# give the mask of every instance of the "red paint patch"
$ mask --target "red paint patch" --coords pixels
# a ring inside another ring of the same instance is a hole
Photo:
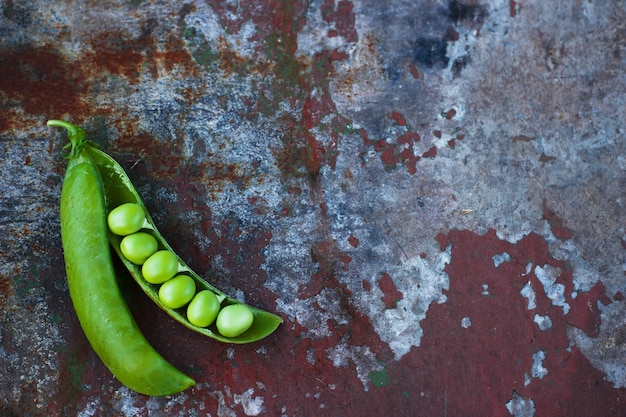
[[[378,281],[378,285],[383,293],[381,299],[385,305],[385,309],[395,308],[396,304],[399,300],[403,298],[403,294],[399,291],[398,291],[392,278],[388,273],[384,272],[381,276]]]
[[[518,2],[514,0],[510,0],[509,3],[509,13],[511,17],[515,17],[517,15],[518,9]]]
[[[350,235],[350,237],[348,239],[349,244],[355,248],[357,248],[359,244],[359,239],[353,235]]]
[[[402,115],[401,113],[394,111],[393,111],[390,116],[395,122],[397,125],[401,126],[405,126],[406,124],[406,120]]]
[[[394,169],[398,163],[400,159],[399,155],[397,151],[397,147],[393,146],[381,141],[381,143],[384,143],[384,146],[382,146],[378,149],[383,149],[381,155],[381,160],[385,166],[389,169]]]
[[[450,120],[456,115],[457,111],[453,108],[451,109],[450,109],[443,114],[446,119],[449,120]]]
[[[607,306],[612,303],[612,301],[610,297],[603,293],[598,298],[599,301],[605,306]]]
[[[452,245],[451,262],[445,269],[450,278],[450,288],[445,293],[448,300],[442,304],[432,304],[422,325],[424,332],[420,347],[413,349],[398,362],[387,363],[387,370],[390,383],[381,394],[393,396],[393,401],[403,405],[397,415],[412,416],[419,410],[420,415],[439,415],[443,409],[450,415],[483,416],[510,416],[505,406],[515,392],[533,401],[539,415],[616,415],[626,394],[626,389],[614,390],[599,371],[593,368],[576,347],[572,347],[566,335],[567,325],[577,326],[592,336],[598,333],[600,314],[595,302],[605,291],[600,283],[589,291],[572,298],[573,285],[571,272],[565,263],[550,256],[545,240],[532,232],[514,245],[498,239],[493,229],[486,234],[481,236],[468,231],[456,231],[436,236],[441,248]],[[571,308],[568,314],[553,306],[533,272],[525,276],[528,262],[534,266],[550,265],[561,270],[556,282],[563,285],[565,297]],[[549,372],[541,378],[532,377],[533,353],[545,352],[542,365]],[[530,281],[537,299],[537,308],[529,310],[527,300],[519,292]],[[552,322],[551,328],[542,331],[533,321],[535,314],[549,316]],[[507,252],[512,260],[495,267],[492,256]],[[460,323],[466,316],[471,324],[465,329]],[[489,295],[483,294],[485,284]]]
[[[351,256],[344,254],[343,254],[339,256],[339,258],[344,264],[344,270],[346,270],[346,272],[349,268],[349,265],[352,261],[353,260]]]
[[[432,158],[436,157],[437,153],[437,149],[436,146],[432,146],[430,149],[423,153],[422,157],[425,158]]]
[[[343,0],[339,0],[336,4],[334,0],[325,0],[321,7],[322,16],[325,21],[329,23],[334,23],[336,29],[329,31],[328,36],[331,37],[340,36],[344,37],[347,42],[356,42],[358,37],[355,25],[355,19],[354,6],[351,1]]]
[[[403,149],[400,153],[400,161],[404,163],[407,168],[408,172],[412,175],[416,173],[416,164],[421,158],[414,154],[414,144],[422,139],[420,137],[416,132],[408,131],[398,137],[398,145]]]
[[[544,204],[543,217],[547,220],[555,237],[562,240],[571,238],[572,234],[570,230],[564,226],[562,220],[551,210]]]

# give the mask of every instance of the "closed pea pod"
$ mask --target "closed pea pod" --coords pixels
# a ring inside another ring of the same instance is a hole
[[[60,210],[61,232],[69,291],[81,327],[94,350],[117,379],[131,389],[143,394],[156,396],[176,394],[194,385],[194,381],[174,367],[152,348],[139,329],[130,312],[119,289],[113,265],[107,236],[106,211],[104,190],[100,174],[87,150],[88,146],[83,130],[64,121],[50,120],[47,125],[67,128],[70,142],[66,156],[69,160],[62,189]]]

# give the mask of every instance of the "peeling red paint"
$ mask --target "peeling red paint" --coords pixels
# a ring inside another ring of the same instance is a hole
[[[390,114],[390,118],[391,118],[394,120],[396,124],[400,126],[404,126],[407,124],[406,120],[402,114],[396,111],[394,111]]]
[[[358,36],[355,26],[355,19],[354,6],[352,2],[347,0],[339,0],[336,4],[334,0],[324,0],[321,9],[323,18],[326,22],[335,24],[335,29],[329,30],[328,37],[342,36],[348,42],[356,42]]]
[[[515,17],[517,15],[518,9],[518,2],[514,0],[510,0],[509,3],[509,14],[511,17]]]
[[[381,276],[378,281],[378,285],[383,293],[381,299],[385,305],[385,309],[395,308],[396,303],[403,298],[403,294],[397,290],[392,278],[388,273],[384,272]]]
[[[344,270],[349,270],[349,265],[352,261],[354,259],[350,256],[345,254],[341,254],[339,257],[339,258],[344,264]]]
[[[451,280],[446,303],[432,304],[422,325],[424,332],[421,347],[412,349],[400,362],[387,364],[390,383],[383,391],[385,396],[391,396],[405,407],[399,415],[436,415],[447,409],[448,415],[478,416],[491,415],[509,415],[505,405],[515,392],[534,401],[539,416],[564,415],[615,415],[626,390],[620,389],[617,396],[607,394],[612,389],[601,373],[593,368],[576,347],[572,347],[566,335],[566,326],[571,325],[581,328],[591,336],[597,335],[600,315],[595,302],[604,294],[601,283],[572,299],[572,276],[565,263],[550,257],[545,240],[531,233],[515,244],[500,240],[492,230],[482,236],[466,231],[455,231],[436,237],[442,248],[452,244],[451,263],[445,268]],[[572,307],[566,316],[561,309],[553,307],[533,273],[526,275],[527,263],[558,266],[562,271],[557,281],[564,285],[567,301]],[[531,378],[532,354],[544,350],[546,357],[542,365],[549,371],[542,379]],[[537,296],[537,309],[527,310],[527,301],[519,292],[530,279]],[[535,314],[549,315],[553,326],[544,332],[532,321]],[[495,267],[491,257],[502,252],[508,253],[512,259]],[[463,329],[460,321],[465,317],[470,317],[471,325]],[[487,285],[489,295],[483,294],[483,285]],[[401,392],[410,393],[409,398],[403,398]]]
[[[544,204],[543,216],[548,222],[555,237],[562,240],[571,238],[572,234],[570,230],[563,225],[563,221],[551,210]]]
[[[444,116],[447,120],[451,120],[456,114],[457,113],[456,109],[452,108],[445,112],[444,111]]]
[[[437,149],[436,146],[432,146],[431,148],[422,154],[422,157],[425,158],[432,158],[436,157],[437,153]]]
[[[425,142],[418,146],[418,142],[421,142],[421,137],[407,122],[405,117],[401,113],[393,111],[387,117],[393,121],[395,125],[403,130],[395,137],[374,140],[369,138],[369,134],[362,128],[360,131],[364,146],[373,149],[376,153],[380,154],[381,161],[386,171],[392,171],[400,165],[404,166],[409,174],[413,175],[417,173],[417,165],[420,160],[424,158],[436,158],[438,150],[437,146],[433,144],[419,155],[417,154],[429,144]],[[465,134],[458,132],[459,128],[455,128],[456,136],[448,141],[448,147],[454,148],[457,141],[465,138]],[[442,131],[437,129],[432,132],[433,136],[439,140],[442,136]],[[452,109],[448,113],[456,111]]]

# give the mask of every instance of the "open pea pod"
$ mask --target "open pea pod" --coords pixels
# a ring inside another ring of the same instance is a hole
[[[179,271],[191,277],[195,282],[197,291],[208,290],[214,293],[221,303],[221,308],[231,305],[244,303],[227,295],[210,284],[191,269],[174,251],[158,231],[151,218],[143,202],[124,169],[112,157],[92,146],[86,145],[86,149],[93,160],[100,174],[104,187],[107,212],[125,203],[135,203],[144,210],[146,226],[157,240],[159,249],[168,250],[177,257],[179,264]],[[237,344],[251,343],[272,334],[283,321],[279,316],[260,309],[249,306],[254,318],[251,325],[244,333],[234,337],[226,337],[218,331],[215,323],[205,327],[199,327],[193,324],[187,319],[185,307],[176,309],[170,308],[164,305],[159,298],[158,286],[147,282],[142,275],[142,268],[129,260],[123,255],[120,246],[123,237],[109,231],[109,241],[135,280],[143,290],[156,304],[173,318],[190,329],[219,341]]]

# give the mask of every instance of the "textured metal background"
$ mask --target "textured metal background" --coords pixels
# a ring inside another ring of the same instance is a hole
[[[0,18],[0,168],[0,410],[4,416],[94,416],[623,416],[626,380],[625,257],[625,179],[626,7],[622,1],[321,0],[137,1],[4,1]],[[91,137],[127,169],[162,232],[185,261],[221,289],[254,305],[280,314],[286,322],[273,336],[252,345],[230,347],[188,332],[151,304],[120,269],[120,277],[133,312],[149,340],[169,360],[198,381],[196,388],[169,398],[149,398],[129,391],[115,380],[91,350],[76,320],[68,293],[60,243],[58,207],[65,162],[60,156],[64,134],[44,126],[49,118],[61,118],[85,126]]]

